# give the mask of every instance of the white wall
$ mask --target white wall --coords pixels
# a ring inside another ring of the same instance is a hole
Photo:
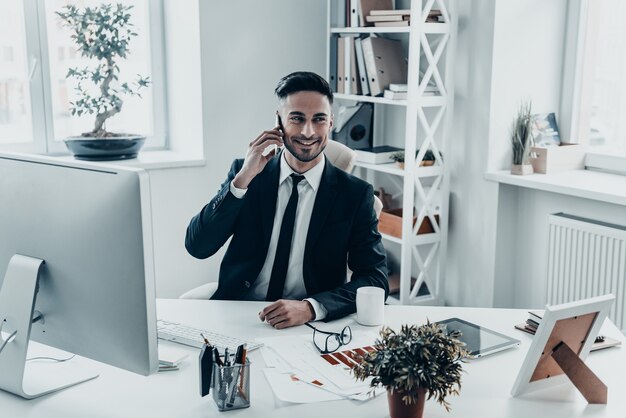
[[[500,191],[501,212],[498,222],[498,229],[507,230],[509,234],[498,234],[495,290],[496,294],[495,307],[532,308],[544,308],[546,301],[548,230],[548,215],[560,212],[620,225],[626,225],[626,210],[624,206],[507,185],[502,185]]]
[[[291,71],[308,70],[324,74],[326,66],[326,2],[299,0],[265,0],[177,2],[167,0],[166,5],[166,29],[173,39],[168,46],[168,61],[182,54],[197,54],[196,48],[200,48],[199,62],[201,85],[187,82],[194,79],[197,68],[177,68],[168,71],[198,108],[179,101],[169,101],[170,125],[174,127],[172,141],[177,147],[181,140],[197,141],[198,134],[202,136],[201,143],[206,161],[205,167],[163,169],[150,171],[153,205],[153,220],[157,291],[158,297],[176,297],[186,290],[206,282],[217,280],[221,253],[207,260],[195,260],[184,250],[184,236],[188,222],[216,192],[234,158],[243,156],[248,142],[257,136],[259,131],[273,127],[276,105],[273,90],[278,80]],[[199,33],[199,41],[193,38],[195,24]]]
[[[496,281],[496,256],[497,238],[513,219],[497,222],[500,216],[508,216],[498,211],[498,184],[484,180],[484,174],[490,170],[507,168],[510,163],[509,126],[522,99],[532,98],[534,111],[558,111],[561,85],[564,33],[567,2],[563,0],[544,1],[530,0],[522,2],[474,0],[470,2],[459,2],[459,20],[455,109],[455,124],[452,144],[449,248],[446,268],[445,299],[447,304],[466,306],[492,306],[494,302],[494,289]],[[504,229],[498,231],[498,224]]]

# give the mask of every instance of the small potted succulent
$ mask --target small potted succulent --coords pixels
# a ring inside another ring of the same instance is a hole
[[[118,3],[80,9],[72,5],[65,6],[55,14],[61,19],[63,25],[69,28],[72,33],[71,37],[76,45],[82,57],[97,61],[94,67],[70,68],[66,77],[77,80],[75,89],[78,98],[70,104],[70,114],[79,116],[86,114],[95,115],[95,123],[93,129],[77,137],[66,138],[65,143],[76,159],[95,160],[112,160],[134,158],[145,141],[145,136],[125,133],[114,133],[106,130],[106,120],[121,112],[123,104],[123,96],[141,96],[139,91],[150,84],[150,79],[139,75],[134,82],[120,82],[118,60],[127,58],[131,39],[137,35],[130,20],[132,7]]]
[[[420,162],[419,166],[430,166],[434,165],[435,161],[435,155],[431,150],[427,150],[422,161]],[[404,151],[399,151],[394,153],[389,157],[402,169],[404,169],[405,155]],[[416,156],[419,154],[419,148],[416,152]]]
[[[434,398],[449,411],[450,406],[446,399],[448,395],[460,393],[462,364],[468,356],[464,343],[458,340],[461,332],[453,331],[448,334],[443,327],[435,323],[428,322],[424,325],[403,325],[399,333],[385,326],[380,332],[380,337],[374,345],[375,350],[368,353],[360,358],[360,362],[353,370],[356,379],[362,381],[372,377],[370,385],[373,389],[381,386],[386,388],[391,418],[412,417],[422,417],[425,400]]]
[[[533,174],[533,169],[530,160],[531,148],[533,145],[533,141],[531,133],[532,116],[531,115],[531,102],[521,104],[516,116],[511,127],[511,137],[513,160],[511,170],[512,174],[520,175]]]

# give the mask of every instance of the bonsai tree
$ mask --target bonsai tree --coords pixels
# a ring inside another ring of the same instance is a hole
[[[529,165],[530,151],[532,144],[531,125],[532,121],[531,110],[531,102],[521,104],[516,117],[511,128],[511,136],[513,159],[513,165]]]
[[[80,99],[70,103],[71,115],[95,114],[95,124],[93,130],[81,135],[88,137],[111,137],[116,135],[106,131],[105,124],[107,120],[121,111],[124,102],[122,96],[141,96],[139,91],[150,84],[149,78],[140,76],[132,83],[124,82],[120,84],[118,60],[128,57],[130,40],[137,35],[133,29],[130,11],[133,7],[119,3],[115,5],[107,4],[81,10],[72,5],[65,6],[57,14],[65,26],[71,30],[73,39],[83,57],[97,60],[96,67],[70,68],[66,77],[77,79],[77,84],[75,89]],[[84,83],[91,83],[95,89],[86,87]]]
[[[375,350],[360,358],[361,362],[352,369],[357,381],[373,377],[369,385],[373,388],[384,386],[392,395],[395,391],[401,394],[405,406],[421,401],[418,388],[430,398],[434,398],[449,411],[449,404],[446,400],[447,395],[458,394],[461,387],[461,364],[468,355],[463,343],[457,339],[461,333],[455,330],[449,334],[438,324],[429,322],[424,325],[403,325],[399,333],[385,326],[380,332],[380,337],[374,345]]]

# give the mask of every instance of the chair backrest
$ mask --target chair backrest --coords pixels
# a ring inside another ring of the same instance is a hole
[[[335,166],[349,173],[351,173],[354,167],[357,157],[356,152],[347,146],[334,140],[329,140],[325,149],[324,152],[328,160]]]
[[[329,140],[324,152],[329,161],[335,166],[349,173],[351,173],[354,167],[357,157],[356,152],[347,146],[334,140]],[[381,200],[376,196],[374,196],[374,209],[377,217],[379,217],[383,207]]]

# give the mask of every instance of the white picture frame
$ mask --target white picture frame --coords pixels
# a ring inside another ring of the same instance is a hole
[[[611,294],[558,305],[546,306],[545,312],[511,391],[511,395],[515,397],[526,393],[539,391],[565,383],[570,380],[551,357],[551,352],[560,341],[550,340],[554,332],[569,320],[581,319],[579,332],[583,333],[582,339],[577,343],[568,344],[581,360],[585,360],[598,333],[607,316],[615,297]],[[547,362],[553,362],[552,366],[561,372],[545,376],[540,374],[541,365],[550,366]],[[551,346],[547,347],[549,341]]]

